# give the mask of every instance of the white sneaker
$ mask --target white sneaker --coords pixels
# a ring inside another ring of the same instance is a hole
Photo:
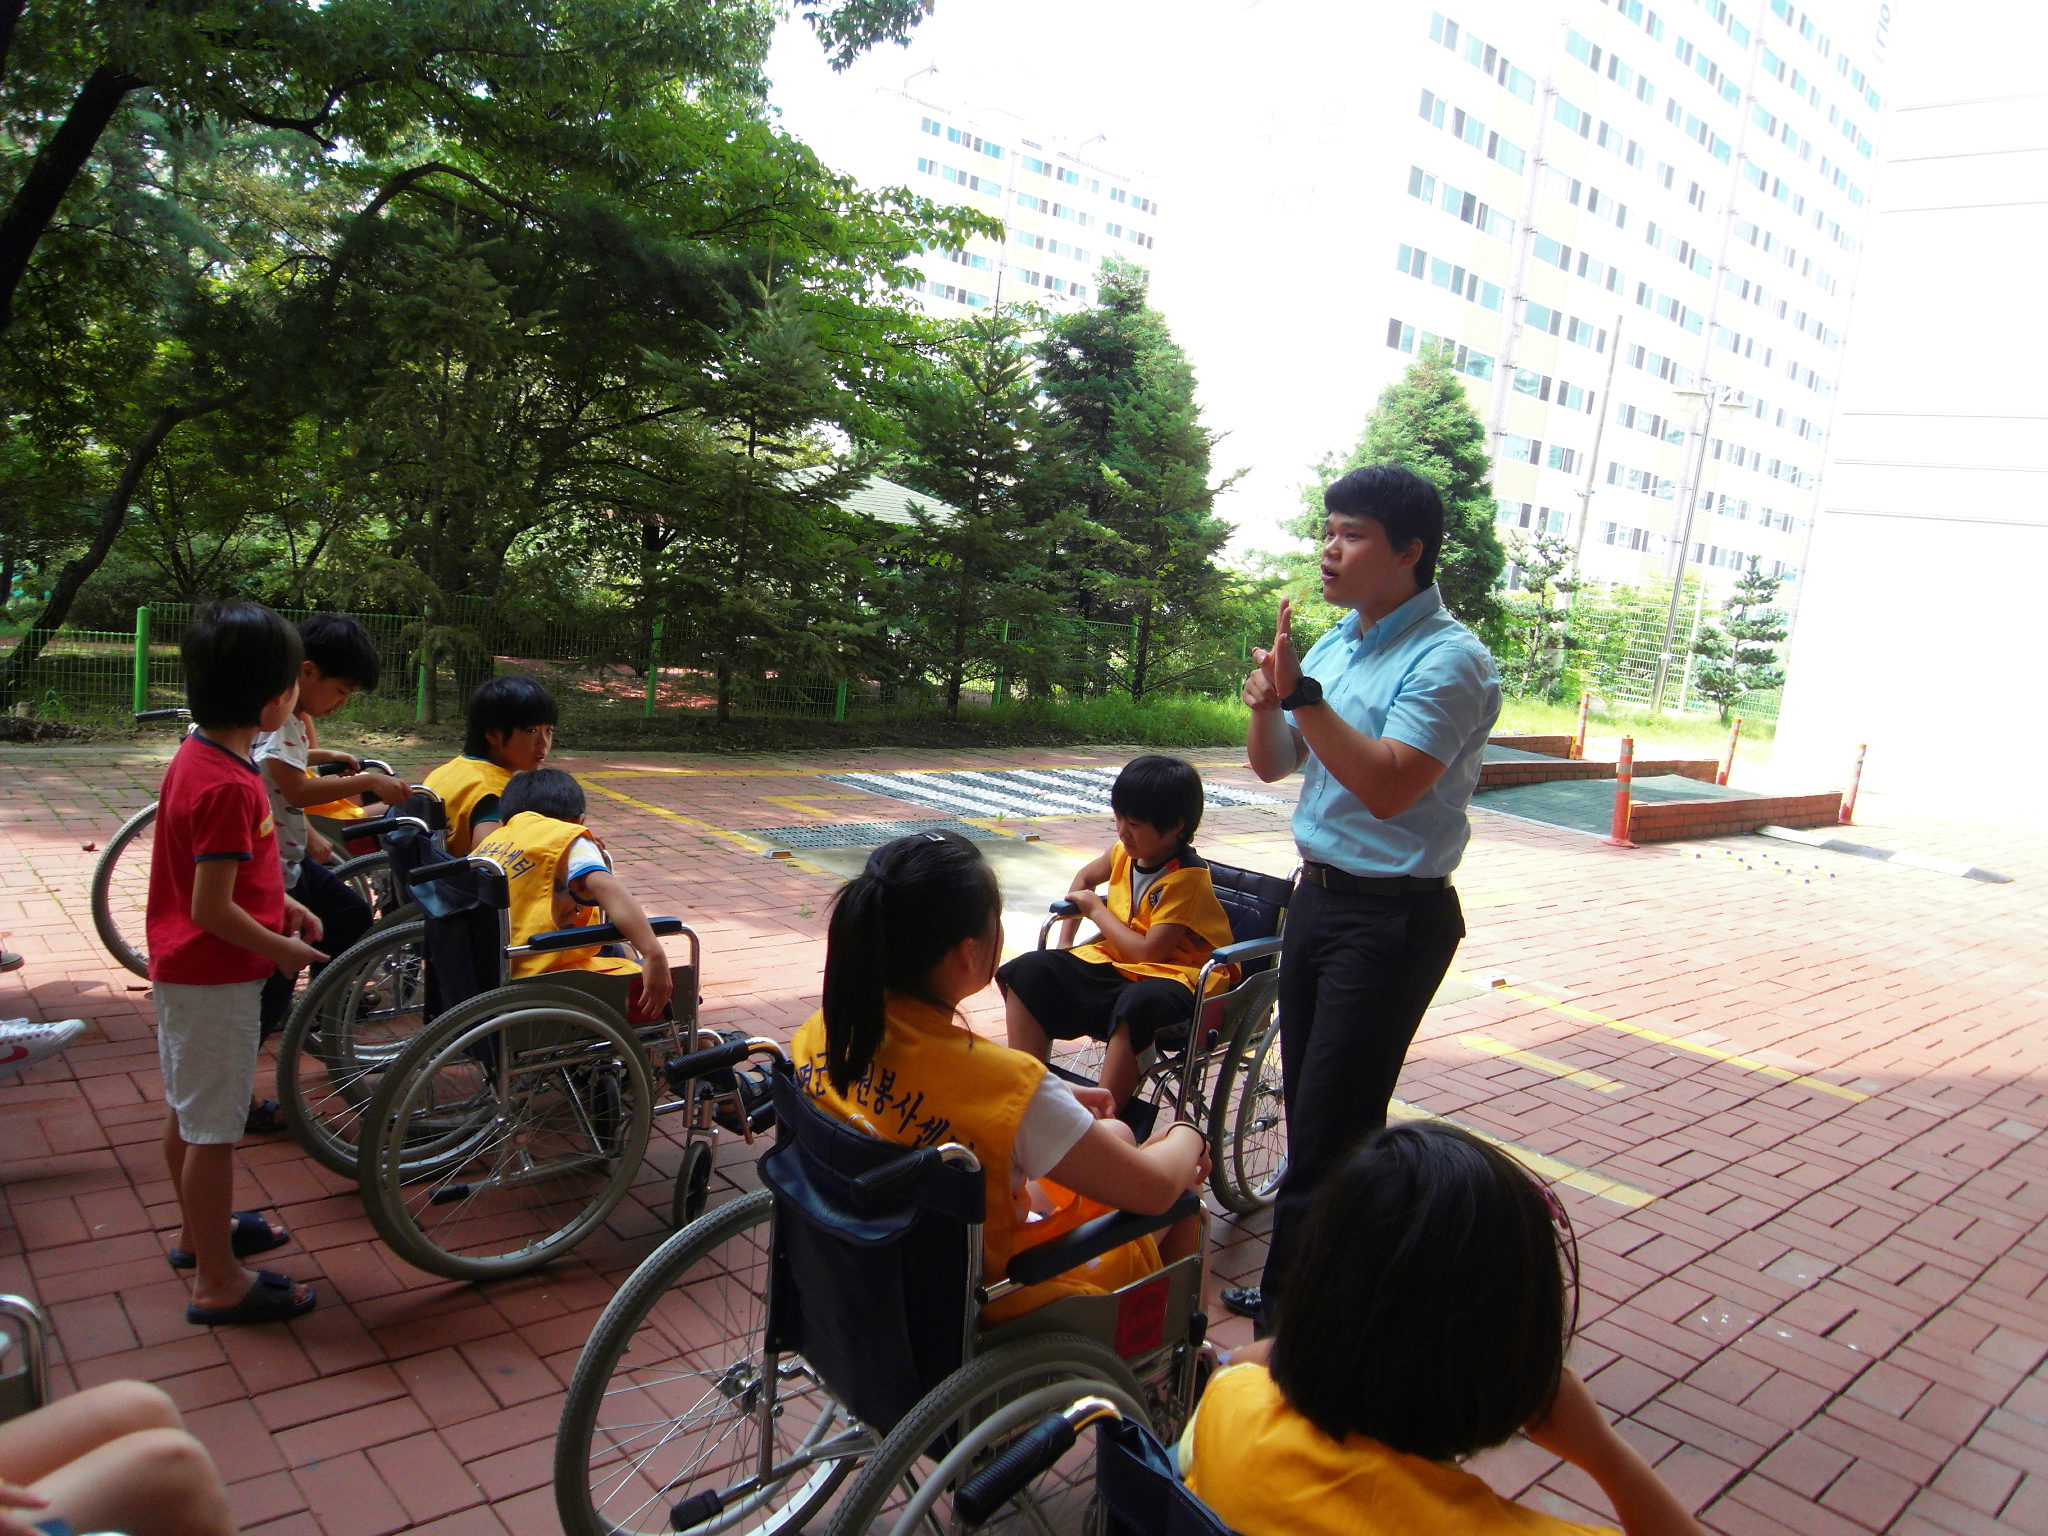
[[[76,1019],[37,1024],[21,1018],[0,1021],[0,1078],[10,1076],[61,1051],[79,1037],[87,1028],[86,1021]]]

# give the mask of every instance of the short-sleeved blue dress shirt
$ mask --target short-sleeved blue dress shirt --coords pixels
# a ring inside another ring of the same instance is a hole
[[[1368,736],[1405,742],[1446,766],[1417,804],[1391,818],[1377,818],[1310,753],[1292,827],[1303,857],[1359,876],[1445,876],[1455,871],[1469,838],[1468,805],[1477,785],[1486,742],[1500,713],[1501,693],[1494,661],[1479,639],[1447,612],[1433,583],[1361,634],[1356,611],[1318,641],[1303,660],[1302,671],[1322,684],[1327,707]]]

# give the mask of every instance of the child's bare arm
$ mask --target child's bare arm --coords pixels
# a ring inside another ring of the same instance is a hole
[[[653,1014],[667,1009],[673,989],[665,948],[654,934],[642,908],[614,873],[597,869],[571,883],[571,891],[578,899],[601,907],[607,919],[616,925],[641,958],[643,969],[641,992],[643,1008]]]
[[[1645,1459],[1616,1432],[1581,1379],[1568,1368],[1563,1372],[1557,1397],[1547,1415],[1524,1429],[1531,1441],[1587,1472],[1609,1498],[1626,1536],[1705,1536],[1703,1528],[1658,1476]]]
[[[230,859],[203,860],[196,864],[190,911],[193,922],[204,931],[236,947],[251,951],[271,961],[280,970],[290,974],[326,958],[316,948],[298,937],[272,932],[233,900],[237,861]],[[295,902],[287,901],[287,924],[295,933],[303,928],[316,938],[320,933],[319,921]]]
[[[1179,952],[1190,931],[1185,925],[1170,923],[1156,924],[1140,932],[1116,917],[1103,897],[1092,891],[1076,891],[1069,897],[1081,907],[1083,915],[1096,923],[1104,946],[1116,960],[1128,963],[1167,961]]]
[[[372,793],[388,804],[397,804],[411,795],[411,786],[390,775],[362,772],[325,778],[309,776],[281,758],[264,759],[262,766],[267,777],[289,806],[302,807],[351,798],[363,793]]]
[[[1116,1122],[1098,1120],[1049,1172],[1049,1176],[1072,1191],[1116,1208],[1149,1215],[1164,1214],[1184,1191],[1200,1186],[1210,1172],[1206,1140],[1193,1126],[1181,1121],[1167,1127],[1142,1146],[1133,1146],[1109,1128]]]

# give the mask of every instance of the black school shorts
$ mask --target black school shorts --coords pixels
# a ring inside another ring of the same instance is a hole
[[[1194,1000],[1192,987],[1175,980],[1164,978],[1125,979],[1111,964],[1084,961],[1068,950],[1036,950],[1005,963],[996,973],[997,984],[1007,994],[1015,993],[1051,1039],[1091,1038],[1106,1042],[1120,1025],[1128,1028],[1133,1050],[1144,1051],[1160,1029],[1190,1022]]]

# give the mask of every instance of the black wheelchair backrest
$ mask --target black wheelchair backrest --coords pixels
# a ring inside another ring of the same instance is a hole
[[[1233,939],[1239,942],[1278,935],[1293,887],[1291,880],[1212,862],[1208,864],[1215,892],[1231,923]],[[1268,968],[1273,962],[1270,957],[1247,963],[1243,968],[1246,975]]]
[[[947,1160],[934,1148],[908,1148],[867,1134],[823,1108],[799,1083],[789,1063],[777,1063],[772,1081],[778,1137],[759,1163],[761,1178],[775,1198],[775,1229],[767,1340],[772,1350],[801,1354],[837,1400],[877,1432],[885,1433],[940,1381],[963,1363],[967,1331],[977,1310],[972,1294],[982,1266],[978,1230],[983,1217],[984,1177],[980,1170]]]
[[[1116,1418],[1097,1425],[1096,1491],[1102,1504],[1102,1536],[1234,1536],[1179,1479],[1167,1453],[1144,1425]]]
[[[411,887],[424,917],[425,1007],[429,1018],[437,1017],[447,1009],[503,984],[506,968],[504,914],[510,903],[505,873],[489,862],[466,859],[415,865],[408,879],[423,873],[432,877]]]

